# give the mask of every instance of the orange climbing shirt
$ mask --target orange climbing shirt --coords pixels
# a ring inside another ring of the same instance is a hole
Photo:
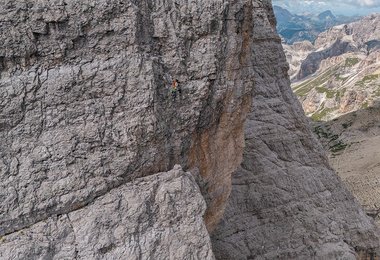
[[[172,88],[176,90],[178,85],[177,81],[173,81],[172,84]]]

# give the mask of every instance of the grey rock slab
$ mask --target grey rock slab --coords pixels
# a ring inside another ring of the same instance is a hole
[[[137,179],[132,182],[112,190],[105,195],[96,199],[85,207],[67,214],[51,217],[44,221],[39,222],[28,228],[0,238],[0,259],[126,259],[130,260],[137,259],[214,259],[210,239],[203,218],[206,208],[206,204],[192,175],[182,171],[181,167],[177,165],[171,171]]]

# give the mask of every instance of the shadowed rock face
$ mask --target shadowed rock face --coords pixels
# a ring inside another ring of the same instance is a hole
[[[253,84],[252,59],[252,3],[245,1],[158,1],[47,1],[4,1],[0,7],[1,33],[0,58],[1,62],[0,101],[0,236],[14,232],[56,215],[63,215],[85,207],[95,199],[137,178],[169,170],[177,163],[187,169],[199,168],[208,205],[206,221],[209,229],[213,228],[222,214],[230,188],[230,175],[241,161],[243,145],[243,122],[250,105]],[[174,99],[170,93],[171,81],[178,78],[181,91]]]
[[[216,259],[353,259],[373,256],[379,247],[379,233],[373,222],[369,219],[329,165],[322,148],[311,131],[299,103],[290,88],[290,83],[287,74],[288,67],[280,43],[271,39],[278,37],[266,27],[255,25],[256,30],[265,32],[265,36],[259,41],[254,41],[255,86],[251,112],[246,123],[246,144],[243,162],[239,170],[232,176],[232,191],[224,217],[212,237]],[[255,14],[270,16],[272,11],[268,5]]]

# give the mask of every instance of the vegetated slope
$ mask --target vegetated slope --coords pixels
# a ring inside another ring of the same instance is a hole
[[[0,140],[0,259],[185,259],[213,259],[207,228],[212,230],[222,215],[231,187],[230,175],[241,162],[244,139],[243,123],[250,106],[253,85],[252,56],[252,3],[245,1],[230,2],[217,0],[193,1],[110,0],[34,1],[9,0],[1,3],[0,12]],[[179,79],[181,90],[174,99],[170,93],[171,79]],[[198,176],[203,196],[192,178],[177,167],[171,171],[176,164]]]
[[[261,64],[254,67],[255,73],[255,86],[251,112],[246,123],[246,144],[243,163],[232,179],[233,189],[223,220],[212,236],[213,246],[217,259],[369,259],[379,253],[379,235],[377,227],[368,217],[329,165],[325,152],[311,130],[308,120],[303,114],[302,108],[296,97],[292,92],[287,72],[288,66],[278,37],[274,31],[265,29],[265,38],[260,36],[261,41],[255,42],[254,47],[256,51],[254,64]],[[255,24],[256,31],[261,30],[260,26]]]
[[[314,42],[318,35],[320,33],[336,25],[352,21],[358,18],[356,17],[352,17],[336,16],[329,10],[328,10],[316,15],[308,14],[310,15],[298,15],[290,13],[287,9],[278,6],[274,6],[274,12],[276,17],[277,23],[277,30],[280,35],[286,44],[292,44],[296,42],[303,41],[308,40],[306,41]]]
[[[328,122],[318,123],[314,126],[315,132],[322,142],[324,146],[329,152],[329,159],[331,164],[351,191],[355,195],[366,210],[368,214],[375,218],[378,225],[380,224],[380,220],[379,216],[380,210],[380,149],[380,108],[377,103],[375,106],[350,113]]]
[[[293,89],[301,101],[306,114],[316,120],[328,120],[349,112],[370,106],[380,98],[380,41],[378,40],[380,35],[380,15],[371,15],[356,22],[335,27],[319,35],[313,47],[308,48],[306,52],[310,52],[305,59],[306,54],[302,55],[303,61],[288,59],[293,69],[290,73],[294,76]],[[292,58],[292,53],[296,52],[297,46],[285,48],[288,52],[287,56]]]

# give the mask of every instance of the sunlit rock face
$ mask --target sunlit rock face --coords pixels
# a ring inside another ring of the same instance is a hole
[[[200,175],[201,191],[207,203],[204,219],[208,229],[212,230],[221,217],[231,188],[230,176],[241,162],[244,143],[243,123],[250,106],[254,72],[252,66],[253,2],[247,1],[113,1],[94,0],[88,1],[18,1],[4,1],[0,8],[0,38],[2,43],[0,47],[0,177],[0,235],[5,239],[22,230],[38,228],[41,223],[47,223],[64,232],[70,225],[66,215],[95,210],[93,204],[113,192],[130,192],[125,186],[140,178],[171,170],[177,164]],[[113,259],[126,256],[119,250],[119,240],[106,246],[104,250]],[[67,238],[48,233],[40,237],[49,238],[61,247]],[[136,219],[136,235],[140,232],[138,227],[151,219],[149,209],[146,216]],[[77,253],[84,258],[94,253],[97,248],[83,250],[87,243]],[[172,79],[178,79],[180,92],[171,93]],[[112,212],[104,211],[105,223],[108,215],[110,223],[114,223]],[[8,253],[18,246],[18,242],[5,245]],[[70,236],[69,246],[79,243],[78,238]],[[60,258],[54,250],[46,249],[49,256]],[[120,215],[129,214],[129,206],[119,210]],[[174,225],[181,220],[173,208]],[[84,232],[91,238],[92,230],[88,225]],[[194,216],[203,215],[201,206]],[[187,194],[180,194],[172,199],[180,199]],[[18,247],[25,252],[24,257],[29,248]]]
[[[190,173],[184,173],[178,165],[171,171],[137,179],[94,200],[87,206],[69,213],[51,217],[12,234],[3,237],[0,246],[0,259],[113,259],[117,258],[130,259],[214,259],[211,247],[211,242],[203,218],[206,208],[205,202],[193,177]]]

